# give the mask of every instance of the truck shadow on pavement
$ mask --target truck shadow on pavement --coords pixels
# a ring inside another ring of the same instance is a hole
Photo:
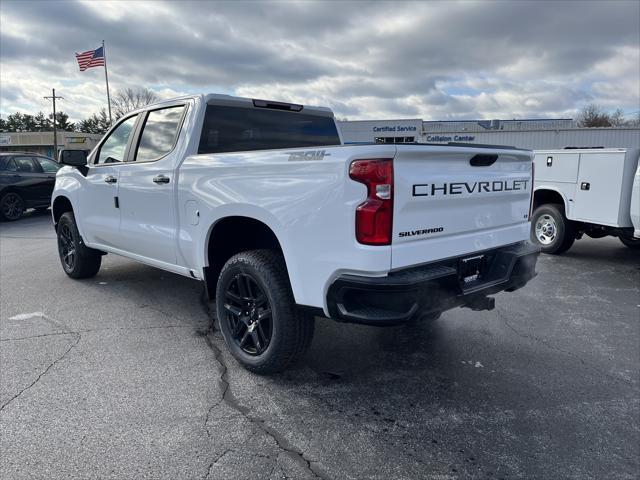
[[[203,288],[198,282],[108,254],[97,277],[77,282],[68,279],[59,268],[54,246],[43,241],[51,251],[50,277],[80,300],[102,303],[106,318],[123,326],[181,324],[203,340],[189,347],[213,348],[210,368],[218,374],[228,406],[250,422],[251,431],[265,430],[287,454],[296,454],[324,478],[423,478],[429,475],[445,478],[511,478],[624,477],[637,469],[638,390],[637,371],[637,280],[638,254],[611,240],[580,241],[563,257],[540,257],[539,276],[520,292],[498,295],[496,311],[479,313],[459,308],[446,313],[437,321],[421,325],[380,328],[345,324],[317,318],[314,342],[303,360],[284,373],[268,377],[254,375],[240,367],[228,352],[216,327],[210,334],[210,306],[202,302]],[[201,413],[213,440],[220,433],[212,419],[223,406],[217,398]],[[167,348],[173,337],[153,328],[145,334],[157,337],[160,348]],[[126,321],[111,312],[110,305],[133,310]],[[24,223],[43,224],[51,220],[39,215]],[[1,233],[13,236],[12,226]],[[101,327],[102,317],[91,320]],[[576,280],[583,270],[587,272],[581,281]],[[548,293],[563,288],[557,297]],[[612,302],[601,306],[600,297]],[[53,236],[53,230],[38,235]],[[75,323],[87,320],[79,315]]]

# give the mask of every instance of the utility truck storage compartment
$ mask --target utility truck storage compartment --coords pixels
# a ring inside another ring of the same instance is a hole
[[[609,149],[544,150],[535,152],[535,190],[545,189],[557,192],[564,196],[566,217],[571,220],[613,227],[623,228],[632,227],[630,212],[632,187],[640,149]]]
[[[562,182],[575,183],[577,180],[579,165],[580,154],[566,151],[552,151],[548,152],[535,152],[535,161],[537,170],[535,179],[553,182]]]

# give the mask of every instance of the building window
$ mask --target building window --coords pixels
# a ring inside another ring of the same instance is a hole
[[[415,141],[415,137],[375,137],[375,143],[397,144],[404,143],[414,143]]]

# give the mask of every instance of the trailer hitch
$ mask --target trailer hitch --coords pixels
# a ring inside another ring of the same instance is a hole
[[[469,308],[474,311],[481,311],[485,310],[489,311],[495,309],[495,298],[486,296],[477,296],[469,300],[462,308]]]

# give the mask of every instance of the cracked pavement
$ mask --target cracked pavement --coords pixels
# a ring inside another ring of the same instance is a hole
[[[613,239],[581,239],[564,257],[541,256],[538,268],[539,276],[521,291],[498,295],[494,312],[449,311],[432,324],[380,329],[318,320],[314,342],[303,362],[279,376],[259,377],[240,368],[228,353],[218,332],[209,330],[209,305],[203,302],[200,283],[108,254],[97,277],[77,282],[66,277],[60,268],[50,216],[31,214],[15,223],[0,223],[0,478],[287,479],[638,478],[640,467],[640,256]]]

